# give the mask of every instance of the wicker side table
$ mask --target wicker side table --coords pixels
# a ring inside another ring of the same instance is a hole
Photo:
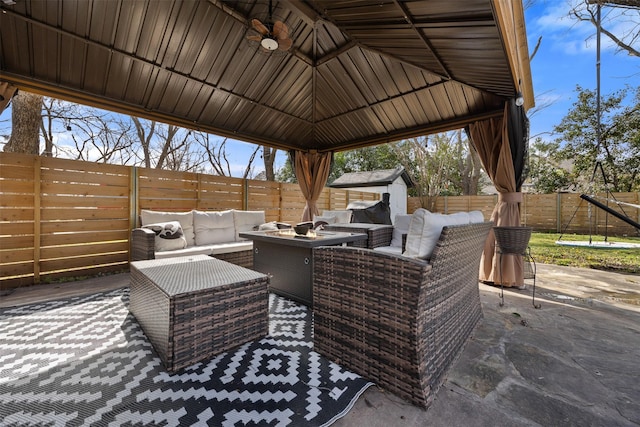
[[[532,228],[524,226],[497,226],[493,228],[496,245],[496,251],[499,255],[499,277],[501,288],[500,299],[501,297],[500,306],[504,306],[504,281],[502,275],[502,270],[503,266],[502,261],[502,256],[520,256],[523,260],[523,275],[524,279],[531,278],[533,280],[532,304],[536,309],[541,308],[541,304],[536,304],[535,300],[536,272],[535,262],[530,252],[529,242],[532,232]]]
[[[130,311],[136,318],[169,372],[173,372],[231,349],[246,342],[266,336],[268,332],[268,276],[233,264],[203,255],[196,256],[149,260],[132,262],[130,268],[131,274]]]

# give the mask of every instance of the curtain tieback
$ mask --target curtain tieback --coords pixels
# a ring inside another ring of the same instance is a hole
[[[498,200],[499,202],[510,203],[522,203],[523,199],[523,197],[522,192],[512,192],[508,193],[499,193],[498,196]]]

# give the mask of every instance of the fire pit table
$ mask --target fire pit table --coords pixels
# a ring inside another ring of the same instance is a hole
[[[269,288],[273,292],[312,307],[313,299],[312,285],[313,263],[312,251],[314,247],[340,245],[352,242],[367,240],[367,234],[359,233],[335,232],[327,232],[319,231],[312,235],[298,235],[292,230],[243,232],[238,236],[253,240],[254,254],[254,263],[253,268],[271,276]]]

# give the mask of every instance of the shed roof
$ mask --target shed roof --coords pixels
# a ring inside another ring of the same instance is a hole
[[[0,79],[21,89],[200,130],[240,140],[287,149],[332,151],[382,143],[461,127],[470,122],[500,114],[505,100],[523,93],[526,107],[534,105],[524,20],[521,0],[405,0],[273,0],[271,21],[280,20],[287,25],[293,46],[287,51],[265,52],[247,37],[257,35],[251,24],[253,18],[269,22],[269,0],[16,0],[13,5],[0,1]]]
[[[413,187],[413,183],[409,175],[403,167],[399,167],[394,169],[390,169],[358,172],[346,173],[341,176],[327,186],[335,188],[360,187],[367,187],[388,185],[393,183],[397,178],[401,177],[407,187]]]

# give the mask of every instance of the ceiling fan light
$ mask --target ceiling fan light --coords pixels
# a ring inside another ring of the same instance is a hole
[[[278,43],[275,39],[267,37],[264,37],[260,43],[263,48],[269,51],[273,51],[277,49],[278,47]]]

